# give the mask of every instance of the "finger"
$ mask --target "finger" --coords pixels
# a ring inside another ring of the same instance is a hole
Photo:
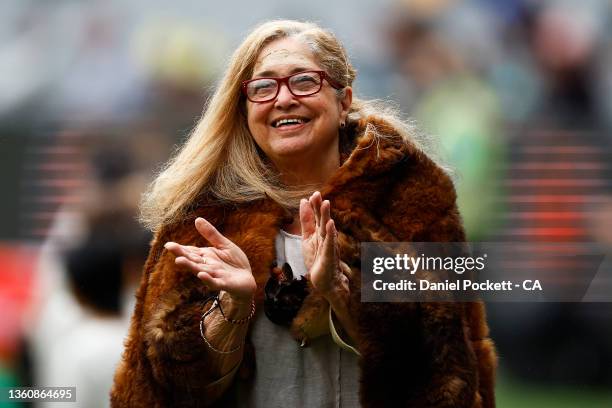
[[[321,216],[320,212],[321,198],[320,194],[317,190],[317,192],[313,193],[310,198],[309,201],[313,212],[315,216],[315,218],[316,228],[320,228],[321,224]]]
[[[326,230],[328,221],[331,219],[330,208],[330,201],[326,200],[322,202],[321,209],[321,225],[323,226],[321,229],[321,235],[324,239],[327,234]]]
[[[206,247],[201,248],[201,247],[192,246],[182,245],[183,247],[184,248],[199,256],[204,256],[204,252],[203,252]]]
[[[197,254],[200,254],[202,248],[198,247],[192,246],[183,245],[184,248]]]
[[[183,246],[179,244],[174,242],[169,241],[164,244],[164,248],[174,253],[181,247]]]
[[[316,227],[314,215],[312,208],[309,203],[305,198],[300,201],[300,219],[302,234],[303,239],[307,239],[311,236],[316,232]]]
[[[179,252],[190,251],[189,246],[182,245],[175,242],[169,241],[164,244],[164,248],[174,253],[175,252]]]
[[[210,273],[206,272],[198,272],[197,276],[210,290],[215,291],[223,290],[224,286],[222,281],[220,279],[213,277]]]
[[[218,251],[216,248],[212,247],[204,247],[206,248],[202,248],[200,253],[203,258],[220,262],[223,262],[219,255],[216,251]]]
[[[203,262],[201,265],[201,270],[207,270],[213,268],[213,269],[217,269],[222,268],[225,263],[216,259],[209,257],[205,257]]]
[[[322,197],[320,192],[316,191],[314,194],[314,198],[315,208],[316,212],[315,213],[318,219],[319,223],[320,226],[321,224],[321,211]]]
[[[336,262],[337,254],[337,234],[333,220],[329,220],[325,226],[326,232],[326,236],[323,243],[324,247],[323,249],[325,258],[326,257],[328,261]]]
[[[203,262],[203,258],[199,255],[189,250],[185,246],[172,242],[167,242],[164,246],[169,252],[173,253],[177,257],[181,256],[185,257],[194,262],[199,263]]]
[[[196,228],[201,235],[210,242],[211,245],[215,247],[220,249],[224,249],[232,245],[232,242],[224,236],[211,224],[203,218],[199,217],[195,221]]]
[[[352,279],[353,275],[353,272],[351,268],[345,263],[341,261],[339,261],[340,269],[345,276],[350,279]]]
[[[203,265],[199,263],[194,262],[185,257],[181,256],[180,256],[175,259],[175,264],[186,268],[196,273],[201,271]]]
[[[216,278],[223,278],[223,270],[221,269],[217,266],[207,265],[203,265],[199,272],[197,273],[204,272],[210,275],[211,277]]]

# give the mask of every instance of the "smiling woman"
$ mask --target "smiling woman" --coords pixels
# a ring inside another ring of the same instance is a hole
[[[351,87],[356,74],[336,36],[314,24],[294,21],[273,21],[258,26],[237,49],[218,88],[191,137],[151,185],[143,203],[142,219],[156,234],[144,271],[123,359],[116,373],[111,398],[114,407],[214,406],[287,407],[406,407],[494,407],[495,355],[481,303],[362,303],[360,297],[360,243],[378,241],[465,241],[452,182],[446,173],[421,150],[410,127],[387,109],[354,97]]]

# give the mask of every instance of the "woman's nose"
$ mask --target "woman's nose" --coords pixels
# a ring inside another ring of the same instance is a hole
[[[274,106],[281,109],[285,109],[288,107],[298,104],[297,98],[292,94],[286,84],[281,84],[280,87],[279,92],[276,98]]]

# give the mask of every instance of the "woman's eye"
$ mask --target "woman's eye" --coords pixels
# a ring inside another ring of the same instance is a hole
[[[310,75],[301,75],[293,78],[293,82],[302,84],[306,83],[310,83],[312,84],[317,83],[317,81],[314,76]]]
[[[257,93],[261,93],[268,92],[275,89],[276,85],[276,81],[254,81],[256,82],[252,82],[250,87],[252,92]]]
[[[300,74],[302,75],[297,75],[291,78],[290,83],[291,89],[296,92],[308,93],[315,89],[319,86],[320,81],[318,77],[310,74]]]

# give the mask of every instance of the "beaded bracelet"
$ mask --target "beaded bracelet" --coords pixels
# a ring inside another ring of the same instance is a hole
[[[244,318],[240,319],[231,319],[227,318],[221,306],[220,300],[218,296],[218,294],[215,298],[215,302],[216,302],[219,308],[221,314],[226,321],[233,324],[240,325],[245,323],[252,319],[255,313],[255,303],[254,299],[252,300],[251,305],[251,310],[248,316]]]
[[[217,294],[213,298],[213,303],[209,309],[204,313],[202,315],[199,323],[200,333],[202,338],[208,347],[215,352],[221,354],[230,354],[235,352],[239,350],[243,345],[243,343],[234,348],[226,351],[215,348],[206,338],[204,334],[204,319],[210,314],[218,307],[224,319],[225,320],[233,324],[243,324],[247,322],[254,316],[255,310],[255,304],[254,300],[252,301],[251,312],[246,318],[236,320],[234,319],[228,319],[223,312],[219,299]],[[205,301],[207,301],[211,298],[209,298]]]

